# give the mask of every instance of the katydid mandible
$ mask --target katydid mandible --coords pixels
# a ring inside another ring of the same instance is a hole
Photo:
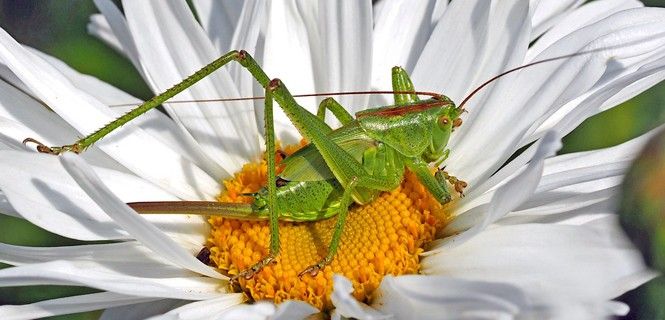
[[[506,71],[481,85],[465,99],[458,107],[445,95],[431,94],[429,99],[420,100],[407,73],[400,66],[392,69],[394,105],[365,110],[357,113],[355,118],[341,105],[332,98],[326,98],[320,104],[316,115],[309,112],[295,101],[294,97],[279,79],[270,79],[252,57],[246,51],[230,51],[163,93],[147,101],[114,121],[72,144],[59,147],[48,147],[31,138],[23,141],[36,143],[38,152],[57,154],[68,151],[80,153],[114,130],[144,113],[160,105],[226,64],[235,61],[248,70],[265,90],[265,134],[267,169],[267,186],[255,194],[253,204],[239,204],[199,201],[163,202],[139,202],[128,204],[140,213],[168,213],[214,215],[237,219],[269,219],[270,231],[269,254],[249,268],[240,272],[237,277],[250,278],[268,264],[274,261],[280,250],[278,220],[303,222],[319,220],[338,216],[326,257],[301,272],[300,276],[308,273],[314,275],[332,261],[338,248],[349,206],[355,203],[362,205],[372,201],[380,192],[393,190],[399,186],[407,168],[414,173],[425,187],[439,203],[445,204],[452,200],[449,184],[462,196],[466,183],[440,169],[432,176],[430,164],[441,165],[450,152],[446,147],[452,131],[462,124],[460,116],[464,111],[463,106],[477,91],[500,76],[535,64],[568,57],[564,56],[539,61]],[[277,102],[301,134],[311,143],[282,161],[283,169],[278,178],[276,173],[275,142],[273,115],[273,102]],[[342,126],[334,130],[324,122],[327,109],[341,122]]]

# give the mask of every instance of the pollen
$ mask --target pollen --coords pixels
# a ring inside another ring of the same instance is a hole
[[[324,311],[332,309],[331,294],[334,274],[341,274],[352,281],[354,289],[353,295],[360,301],[368,303],[385,275],[415,274],[419,272],[419,254],[424,251],[423,245],[434,239],[435,231],[447,220],[444,208],[425,190],[413,173],[407,172],[401,185],[395,191],[383,193],[368,205],[351,205],[338,251],[333,261],[315,276],[308,274],[298,277],[301,271],[325,257],[337,217],[313,222],[280,222],[279,226],[281,250],[276,263],[268,265],[250,279],[239,278],[236,290],[240,290],[254,300],[271,300],[277,303],[294,299],[304,301]],[[208,220],[212,227],[207,246],[210,250],[210,258],[221,272],[231,276],[251,266],[267,254],[270,235],[268,221],[245,221],[216,217],[212,217]],[[223,202],[251,202],[252,198],[246,194],[258,191],[267,181],[266,162],[247,164],[232,178],[224,182],[225,190],[217,199]],[[288,147],[282,152],[278,152],[277,159],[296,150],[298,148]]]

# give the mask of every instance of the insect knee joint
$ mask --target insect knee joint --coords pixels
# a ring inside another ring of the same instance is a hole
[[[269,83],[267,87],[267,90],[274,91],[278,89],[282,84],[281,80],[277,78],[273,78]]]
[[[235,51],[236,55],[238,61],[242,61],[246,59],[249,54],[244,50],[237,50]]]

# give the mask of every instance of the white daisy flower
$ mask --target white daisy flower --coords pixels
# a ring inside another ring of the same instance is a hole
[[[124,1],[124,14],[109,1],[97,0],[101,14],[92,16],[88,30],[127,56],[156,93],[162,92],[230,49],[244,49],[253,54],[270,76],[280,77],[293,93],[328,92],[390,88],[390,67],[401,64],[412,76],[416,89],[443,93],[458,102],[484,81],[505,70],[534,61],[572,53],[605,49],[520,70],[493,83],[469,101],[463,124],[452,136],[446,170],[469,182],[465,197],[444,208],[449,219],[420,252],[419,274],[390,276],[358,288],[364,266],[333,276],[329,268],[322,285],[291,290],[314,293],[308,301],[336,317],[375,318],[596,318],[627,313],[627,306],[611,300],[654,276],[643,264],[639,253],[625,240],[615,220],[614,205],[621,177],[647,136],[607,149],[556,156],[560,139],[587,118],[632,97],[665,78],[665,10],[643,7],[638,1],[600,0],[585,4],[578,0],[438,1],[381,0],[373,7],[370,1],[193,1],[196,17],[184,1]],[[53,146],[68,144],[108,123],[130,108],[108,106],[140,101],[92,77],[79,74],[57,60],[15,42],[6,32],[0,31],[0,91],[0,212],[27,220],[43,229],[74,239],[109,243],[64,247],[39,248],[0,244],[0,261],[16,266],[0,270],[0,286],[50,285],[81,285],[103,290],[97,293],[45,301],[19,306],[0,306],[1,319],[20,319],[104,309],[103,319],[294,319],[320,312],[313,305],[293,299],[274,275],[274,286],[244,287],[252,298],[275,297],[248,305],[246,295],[232,292],[227,277],[194,257],[220,229],[199,216],[139,215],[124,203],[137,201],[214,200],[224,187],[220,183],[262,156],[262,102],[166,104],[170,118],[154,110],[109,135],[81,155],[44,156],[21,143],[27,136]],[[263,95],[263,91],[242,67],[231,64],[176,97],[180,100]],[[353,113],[373,105],[389,104],[383,96],[342,96],[338,100]],[[275,122],[281,144],[297,143],[299,134],[280,111]],[[299,100],[311,111],[316,111],[316,99]],[[361,302],[351,293],[363,289],[367,295]],[[386,244],[392,256],[397,238]]]

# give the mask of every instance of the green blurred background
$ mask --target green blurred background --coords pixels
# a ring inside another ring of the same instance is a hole
[[[86,27],[89,15],[98,12],[91,1],[76,0],[62,1],[16,1],[0,0],[0,26],[20,42],[33,47],[61,59],[80,72],[93,75],[143,100],[153,95],[128,61],[96,39],[87,34]],[[594,149],[615,145],[635,137],[665,122],[665,83],[661,83],[643,94],[625,103],[618,107],[589,119],[564,139],[563,153]],[[72,245],[79,242],[49,233],[18,219],[0,215],[0,242],[20,245],[39,246]],[[96,292],[88,288],[53,286],[34,286],[32,287],[0,288],[0,304],[22,304],[41,300],[78,294]],[[79,314],[51,318],[53,319],[96,319],[99,315],[99,311]],[[665,0],[643,1],[648,5],[665,7]],[[637,299],[638,292],[629,294],[626,299]],[[631,300],[630,304],[634,305],[639,302]]]

